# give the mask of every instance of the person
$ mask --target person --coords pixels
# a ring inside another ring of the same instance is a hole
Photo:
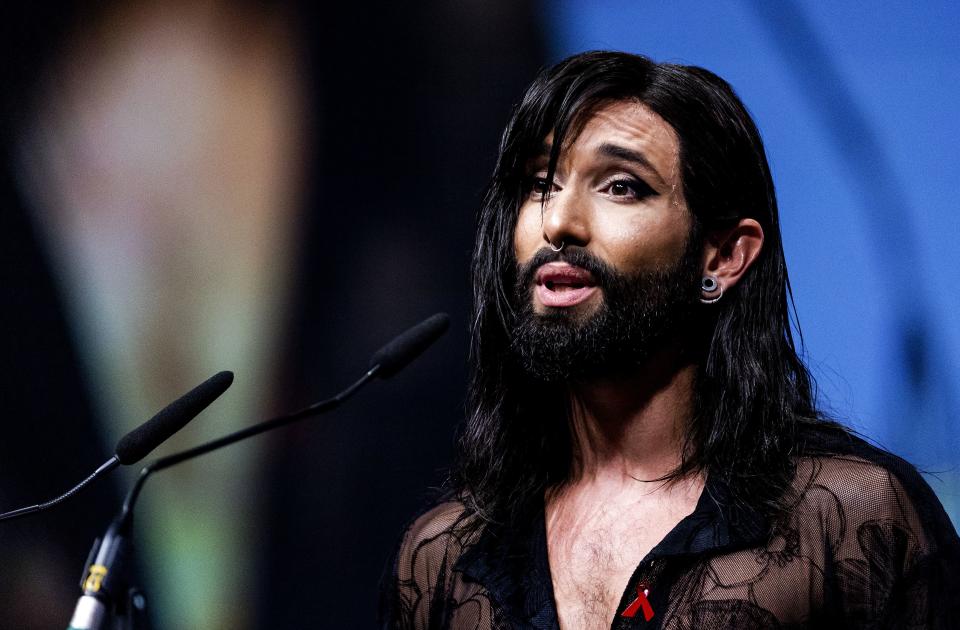
[[[468,417],[461,434],[459,453],[445,496],[406,529],[380,596],[383,625],[398,628],[824,628],[960,628],[960,540],[933,492],[911,465],[863,440],[817,410],[813,380],[799,357],[791,331],[791,300],[774,188],[759,132],[729,84],[703,68],[655,63],[644,57],[615,52],[589,52],[570,57],[537,76],[506,127],[493,177],[482,206],[473,261],[474,303]]]

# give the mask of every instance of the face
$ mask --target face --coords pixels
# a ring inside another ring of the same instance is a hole
[[[626,275],[668,268],[676,264],[685,247],[692,222],[683,197],[680,179],[679,143],[671,126],[641,103],[619,102],[603,106],[592,116],[570,146],[562,151],[552,187],[548,191],[545,178],[548,155],[539,156],[530,165],[529,193],[521,205],[514,240],[516,259],[521,264],[531,260],[536,253],[551,246],[580,247]],[[585,274],[561,261],[540,268],[533,292],[534,311],[541,314],[559,308],[581,317],[597,310],[603,300],[603,291]]]
[[[529,166],[529,193],[521,205],[513,243],[519,267],[516,301],[520,314],[513,347],[529,372],[546,380],[584,376],[641,362],[697,298],[701,254],[689,237],[693,222],[682,195],[679,162],[679,145],[674,131],[665,121],[641,104],[620,101],[597,110],[570,144],[562,149],[553,184],[548,190],[546,179],[547,155],[537,157]]]

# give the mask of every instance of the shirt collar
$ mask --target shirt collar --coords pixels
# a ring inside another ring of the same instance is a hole
[[[517,520],[522,524],[510,529],[500,526],[487,526],[474,545],[462,554],[455,567],[467,579],[482,585],[496,602],[516,621],[522,621],[534,628],[556,628],[557,624],[549,566],[543,501],[525,512],[525,518]],[[710,474],[693,512],[679,522],[650,553],[650,558],[715,553],[753,546],[762,541],[769,531],[769,522],[756,507],[734,503],[728,486],[721,480]]]
[[[500,526],[488,526],[480,536],[476,543],[463,553],[455,566],[466,578],[483,586],[497,603],[516,621],[523,621],[535,628],[555,628],[558,624],[554,604],[547,549],[544,512],[542,503],[536,507],[525,511],[525,518],[517,520],[522,525],[510,529]]]

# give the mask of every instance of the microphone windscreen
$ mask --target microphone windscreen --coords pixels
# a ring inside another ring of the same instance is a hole
[[[449,316],[445,313],[437,313],[398,336],[384,346],[373,355],[369,364],[370,368],[380,365],[377,375],[383,378],[389,378],[402,369],[441,336],[449,328]]]
[[[114,452],[120,463],[126,465],[135,463],[143,458],[163,442],[183,427],[223,393],[232,384],[234,376],[231,371],[223,371],[216,374],[164,408],[149,420],[120,439]]]

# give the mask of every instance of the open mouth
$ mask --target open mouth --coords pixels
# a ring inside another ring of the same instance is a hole
[[[543,284],[548,290],[553,291],[561,292],[572,289],[579,289],[584,288],[588,285],[584,283],[572,282],[568,283],[557,281],[548,280]]]
[[[534,292],[538,300],[543,306],[561,308],[574,306],[585,301],[597,291],[595,280],[590,272],[582,268],[573,266],[564,262],[554,262],[546,264],[539,268],[535,276],[535,288]]]

